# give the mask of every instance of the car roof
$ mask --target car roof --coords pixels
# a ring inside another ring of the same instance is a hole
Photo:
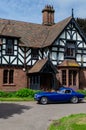
[[[62,86],[62,88],[61,86],[59,90],[70,90],[75,91],[71,88],[70,88]]]

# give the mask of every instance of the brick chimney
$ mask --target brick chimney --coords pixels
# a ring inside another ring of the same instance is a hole
[[[49,26],[54,24],[54,14],[55,10],[54,10],[53,6],[48,5],[46,6],[45,7],[42,11],[43,15],[43,25],[49,25]]]

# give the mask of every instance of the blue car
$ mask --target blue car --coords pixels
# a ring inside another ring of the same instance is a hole
[[[44,105],[50,102],[55,102],[53,103],[58,102],[68,102],[77,103],[82,100],[84,99],[85,95],[77,92],[75,91],[71,88],[62,87],[58,90],[60,91],[52,92],[40,92],[36,94],[35,94],[34,98],[37,102],[38,100],[38,103],[44,104]]]

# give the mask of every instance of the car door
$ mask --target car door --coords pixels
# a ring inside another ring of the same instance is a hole
[[[53,96],[52,100],[55,101],[62,102],[66,102],[70,100],[71,96],[71,91],[67,90],[69,91],[65,90],[63,90],[59,92],[55,92],[53,95]]]

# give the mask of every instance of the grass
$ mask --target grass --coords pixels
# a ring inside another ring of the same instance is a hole
[[[24,98],[16,97],[10,97],[4,98],[0,97],[0,101],[34,101],[34,98],[30,97],[22,97]]]
[[[49,126],[48,130],[86,130],[86,114],[82,113],[80,114],[76,114],[64,117],[58,120],[53,121],[53,123]]]

